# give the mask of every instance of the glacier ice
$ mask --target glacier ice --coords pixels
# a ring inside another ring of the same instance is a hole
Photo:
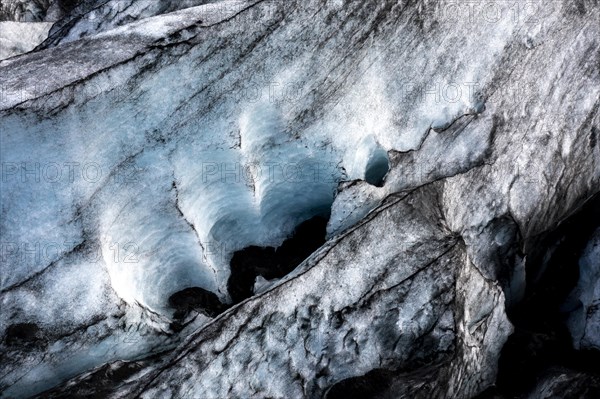
[[[574,312],[569,321],[569,326],[573,335],[574,345],[577,348],[600,348],[600,342],[597,334],[600,324],[598,309],[598,302],[600,299],[599,274],[600,252],[599,254],[600,242],[600,231],[597,229],[592,238],[586,247],[582,256],[579,261],[580,271],[580,277],[574,294],[580,302],[581,307]]]
[[[274,1],[246,0],[163,2],[85,1],[67,12],[52,27],[48,41],[29,53],[0,61],[1,251],[0,277],[1,397],[100,395],[107,397],[330,397],[375,378],[384,378],[385,392],[393,397],[472,397],[491,387],[503,372],[499,354],[523,328],[512,314],[530,295],[532,276],[546,248],[544,239],[600,190],[598,30],[599,6],[593,2],[554,1],[531,18],[532,9],[500,1],[484,10],[446,1]],[[325,243],[284,276],[256,272],[246,284],[251,296],[232,297],[229,285],[232,259],[250,248],[281,249],[305,221],[328,218]],[[589,309],[596,303],[593,239],[580,260],[581,276],[572,295]],[[571,312],[570,326],[574,341],[594,348],[596,319]]]

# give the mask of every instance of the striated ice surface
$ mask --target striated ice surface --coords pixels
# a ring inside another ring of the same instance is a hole
[[[146,18],[212,2],[209,0],[182,0],[178,1],[164,0],[82,0],[53,25],[48,38],[39,47],[45,48],[76,40],[134,22]]]

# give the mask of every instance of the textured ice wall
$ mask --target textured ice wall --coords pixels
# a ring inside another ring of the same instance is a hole
[[[596,230],[592,238],[586,247],[582,256],[579,261],[580,271],[580,276],[578,285],[572,295],[580,302],[580,306],[571,316],[569,323],[574,344],[576,348],[600,349],[600,337],[597,332],[600,331],[600,311],[599,313],[600,301],[600,230]]]
[[[3,0],[2,4],[0,4],[0,21],[29,22],[33,22],[52,21],[52,17],[48,15],[48,11],[54,3],[60,3],[63,1],[45,0]]]
[[[462,245],[444,226],[442,213],[433,200],[436,190],[427,188],[404,199],[395,199],[371,215],[345,235],[329,242],[308,260],[309,267],[296,274],[285,283],[233,309],[205,329],[191,336],[185,347],[175,352],[166,361],[170,366],[156,365],[144,387],[134,381],[122,390],[115,390],[116,396],[167,397],[320,397],[334,382],[375,369],[413,370],[422,361],[433,365],[416,392],[435,397],[467,397],[495,377],[495,358],[511,328],[503,309],[503,296],[499,287],[486,279],[468,262]],[[436,376],[448,382],[442,386],[434,383]],[[321,294],[335,291],[334,296]]]
[[[49,359],[43,346],[23,354],[18,346],[9,348],[2,385],[11,393],[40,391],[79,372],[110,360],[134,358],[171,345],[166,297],[190,283],[214,291],[224,301],[229,257],[233,249],[252,244],[276,245],[304,218],[325,211],[334,200],[329,230],[331,237],[352,227],[390,195],[400,195],[436,180],[443,180],[442,204],[449,229],[464,238],[466,255],[485,279],[497,278],[514,243],[542,232],[599,187],[598,147],[588,138],[598,122],[597,48],[597,8],[556,1],[540,23],[528,23],[522,18],[503,18],[495,22],[448,18],[431,2],[284,2],[247,1],[230,8],[201,7],[147,19],[77,41],[0,63],[3,180],[1,233],[6,243],[2,266],[2,328],[34,319],[46,344],[53,348]],[[372,164],[382,164],[385,151],[390,168],[381,188],[364,181]],[[299,164],[310,170],[315,162],[329,172],[291,184]],[[107,356],[76,357],[83,352],[111,348]],[[207,321],[200,316],[187,332]],[[132,331],[134,344],[121,339]],[[333,198],[337,180],[345,180]],[[44,312],[64,315],[46,319]],[[511,86],[529,89],[511,92]],[[55,289],[46,289],[50,277]]]
[[[115,28],[142,19],[212,2],[212,0],[93,0],[80,0],[74,8],[70,10],[57,21],[50,31],[49,37],[41,44],[40,48],[45,48],[75,40]]]

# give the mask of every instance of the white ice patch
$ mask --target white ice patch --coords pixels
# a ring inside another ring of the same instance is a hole
[[[47,37],[52,24],[51,22],[22,22],[0,21],[0,60],[1,60],[31,51]]]

